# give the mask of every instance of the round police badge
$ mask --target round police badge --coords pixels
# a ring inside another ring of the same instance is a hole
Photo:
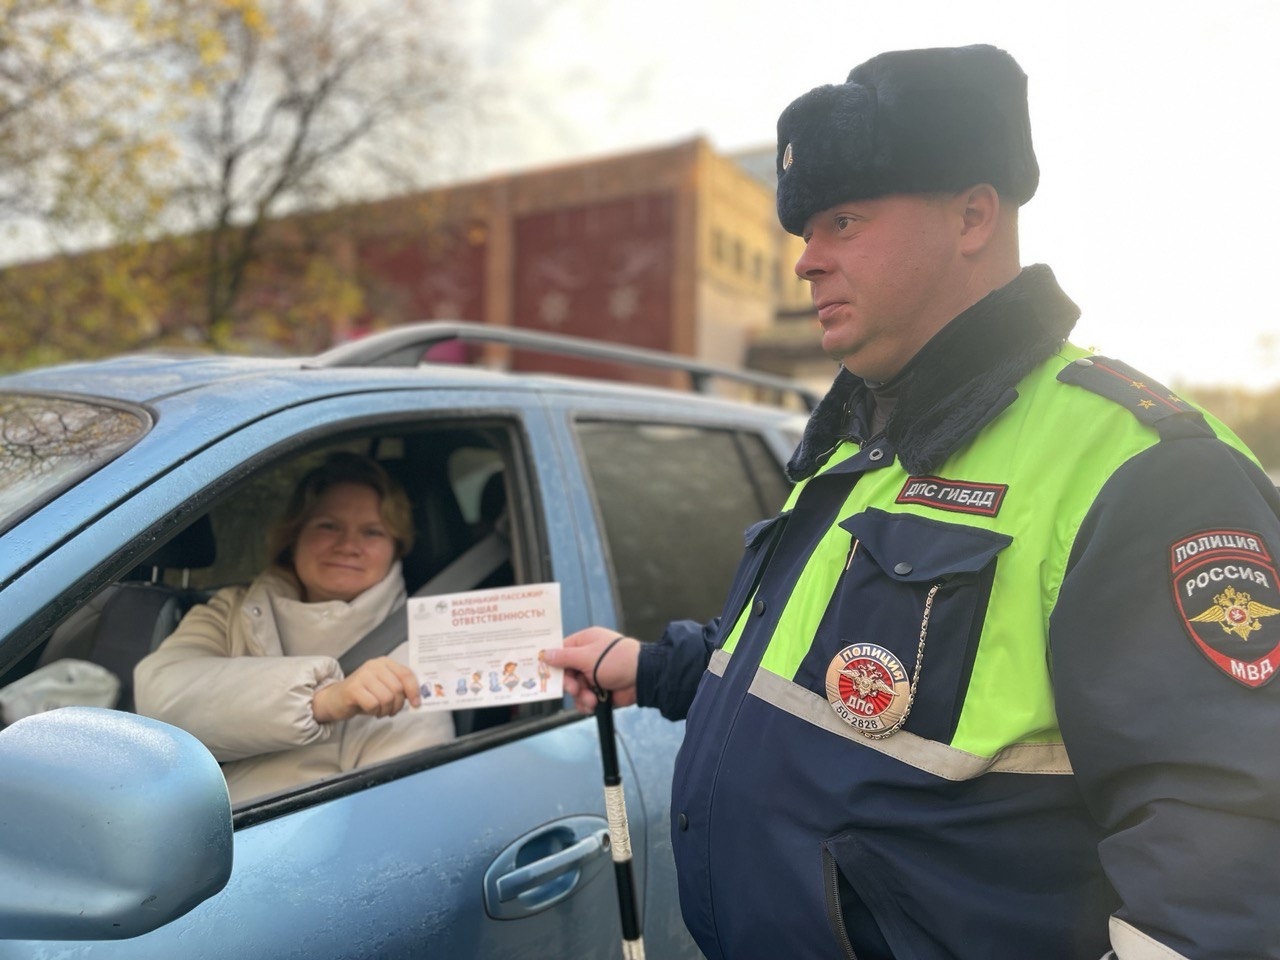
[[[910,678],[898,657],[882,646],[868,643],[857,643],[845,647],[832,659],[827,669],[825,686],[827,697],[837,716],[861,732],[872,736],[884,732],[892,732],[901,722],[910,706]]]

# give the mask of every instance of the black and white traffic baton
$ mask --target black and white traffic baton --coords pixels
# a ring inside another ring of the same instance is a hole
[[[618,761],[611,695],[600,687],[593,670],[592,683],[598,701],[594,711],[600,743],[604,777],[604,791],[612,857],[616,880],[623,941],[623,960],[644,960],[644,950],[638,912],[636,892],[632,867],[631,845],[621,776]],[[606,647],[596,663],[596,670],[614,644],[623,637],[618,637]]]

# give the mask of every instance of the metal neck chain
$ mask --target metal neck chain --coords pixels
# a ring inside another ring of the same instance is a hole
[[[919,635],[916,660],[910,685],[907,704],[901,715],[893,725],[883,730],[874,732],[860,731],[865,738],[876,740],[883,739],[898,731],[907,719],[914,701],[922,664],[932,606],[936,595],[942,583],[935,583],[931,588],[926,598]]]

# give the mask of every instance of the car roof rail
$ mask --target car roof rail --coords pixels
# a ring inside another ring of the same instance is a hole
[[[719,366],[647,348],[620,345],[568,335],[463,321],[430,321],[393,327],[335,347],[310,359],[305,365],[309,368],[391,366],[417,366],[431,347],[450,341],[498,344],[555,355],[601,360],[614,363],[678,371],[687,374],[694,392],[709,393],[712,380],[723,379],[796,397],[811,412],[819,400],[818,393],[794,380],[761,372]]]

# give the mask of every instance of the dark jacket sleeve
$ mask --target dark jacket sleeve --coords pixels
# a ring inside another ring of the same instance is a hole
[[[704,625],[691,620],[674,621],[668,625],[659,641],[641,646],[637,676],[637,701],[640,705],[657,707],[667,719],[679,720],[685,717],[709,660],[720,621],[718,616]]]
[[[1078,534],[1049,626],[1057,709],[1062,733],[1083,797],[1105,832],[1099,859],[1122,904],[1113,919],[1113,943],[1120,960],[1132,955],[1120,947],[1125,937],[1149,937],[1187,960],[1237,960],[1280,956],[1280,683],[1258,661],[1280,644],[1280,606],[1275,562],[1280,558],[1280,498],[1262,470],[1219,441],[1208,437],[1165,440],[1127,463],[1104,485]]]

